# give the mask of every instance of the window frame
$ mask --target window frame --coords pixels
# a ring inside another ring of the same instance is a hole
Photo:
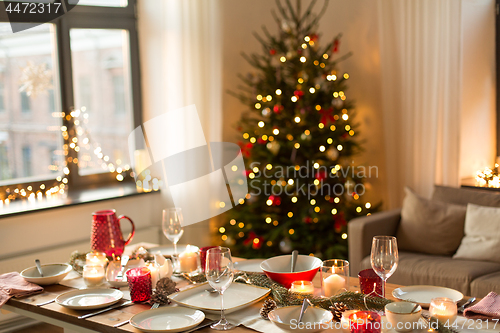
[[[139,51],[137,24],[137,0],[128,0],[128,5],[124,7],[108,7],[77,5],[67,13],[49,22],[44,21],[43,15],[34,18],[30,16],[22,17],[15,22],[35,22],[52,23],[55,27],[55,32],[59,87],[59,100],[55,102],[61,104],[61,111],[66,112],[75,107],[70,33],[70,29],[120,29],[128,31],[129,43],[131,103],[133,116],[132,123],[134,128],[142,124],[142,104],[140,74]],[[98,185],[116,183],[115,175],[109,172],[99,173],[88,175],[79,175],[78,164],[68,163],[69,172],[68,179],[68,191],[79,190],[86,188],[94,188]],[[24,188],[29,185],[35,187],[45,183],[55,182],[55,179],[37,179],[29,182],[15,183],[0,186],[0,191],[4,192],[7,188]],[[73,128],[73,122],[63,118],[60,126],[66,126],[70,132]],[[0,22],[10,22],[5,11],[0,11]],[[67,157],[77,157],[78,153],[70,149]],[[69,141],[61,137],[63,144],[69,145]],[[133,179],[125,178],[124,182],[133,182]],[[3,2],[6,7],[9,2]],[[68,5],[67,0],[63,1]]]

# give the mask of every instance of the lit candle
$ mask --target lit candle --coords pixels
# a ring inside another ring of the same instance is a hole
[[[169,259],[165,259],[165,257],[158,251],[159,252],[155,254],[155,262],[158,266],[159,274],[159,279],[167,277],[169,278],[172,276],[173,272],[173,265],[171,260]]]
[[[346,284],[346,282],[345,278],[337,274],[332,274],[324,279],[323,282],[324,295],[327,297],[333,296],[337,294],[340,290],[344,288]]]
[[[86,264],[89,265],[100,265],[104,267],[106,266],[107,262],[106,254],[102,252],[91,252],[86,255]]]
[[[185,251],[179,255],[179,257],[180,271],[189,273],[197,270],[198,268],[199,256],[197,252],[194,252],[194,249],[189,245],[188,244]]]
[[[436,318],[444,323],[448,322],[449,326],[453,324],[456,318],[457,314],[457,307],[456,303],[452,300],[448,298],[442,297],[438,298],[433,298],[430,304],[429,311],[431,316]]]
[[[152,288],[155,289],[157,283],[160,278],[159,273],[160,273],[158,265],[154,262],[148,262],[146,265],[146,267],[150,270],[151,276],[151,278]]]
[[[354,313],[359,312],[359,310],[347,310],[342,313],[341,322],[342,331],[343,330],[347,332],[350,332],[350,323],[349,316]]]
[[[85,283],[88,287],[93,287],[101,285],[104,282],[105,278],[104,267],[100,265],[85,265],[83,271],[83,279]]]
[[[375,312],[367,311],[359,311],[355,313],[349,315],[350,325],[350,333],[380,333],[382,327],[381,320],[381,316]]]
[[[314,287],[312,282],[310,281],[295,281],[291,283],[290,291],[293,292],[307,294],[313,294],[314,292]]]

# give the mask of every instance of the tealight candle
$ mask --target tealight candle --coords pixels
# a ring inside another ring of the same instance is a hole
[[[292,292],[307,294],[313,294],[314,292],[314,286],[312,282],[310,281],[293,281],[289,290]]]
[[[193,248],[189,245],[185,248],[187,249],[179,255],[179,267],[181,272],[185,272],[190,273],[194,271],[198,270],[199,264],[199,256],[198,252],[195,252]]]
[[[449,326],[453,324],[456,318],[457,314],[457,307],[456,303],[452,300],[448,298],[444,297],[441,297],[432,299],[430,304],[429,311],[431,316],[436,318],[444,323],[448,322]]]
[[[88,287],[93,287],[101,285],[105,280],[105,276],[104,267],[100,265],[84,265],[83,272],[83,279],[85,283]]]
[[[350,332],[350,323],[349,316],[354,313],[361,311],[359,310],[347,310],[342,313],[341,321],[341,325],[342,329],[346,332]]]
[[[88,252],[86,256],[86,264],[89,265],[100,265],[104,267],[106,266],[107,262],[107,258],[105,253],[101,252]]]
[[[360,311],[349,315],[350,325],[350,333],[380,333],[382,327],[381,320],[381,316],[375,312],[367,311]]]

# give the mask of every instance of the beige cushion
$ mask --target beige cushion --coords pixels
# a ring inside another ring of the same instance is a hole
[[[484,206],[496,207],[500,207],[500,192],[497,192],[488,190],[484,190],[469,188],[458,188],[436,185],[432,196],[432,201],[438,201],[462,205],[466,206],[469,203]]]
[[[500,208],[488,207],[468,204],[465,222],[465,236],[462,240],[459,248],[453,258],[458,259],[485,260],[500,263]]]
[[[470,288],[471,290],[469,295],[476,297],[485,297],[489,292],[493,291],[500,295],[500,272],[496,272],[483,276],[479,277],[475,279],[471,282]]]
[[[388,283],[392,283],[404,285],[430,285],[447,287],[458,290],[466,295],[477,296],[474,292],[471,293],[471,284],[481,277],[496,272],[500,272],[500,264],[491,262],[472,260],[463,260],[453,259],[447,256],[434,256],[422,254],[403,252],[399,252],[399,263],[397,268],[393,275],[388,279]],[[368,256],[361,262],[361,269],[370,268],[370,257]],[[500,286],[500,280],[497,279],[496,285]],[[494,280],[490,282],[494,285]]]
[[[457,249],[464,234],[464,226],[466,207],[452,204],[428,200],[420,197],[409,188],[405,188],[406,196],[404,200],[401,215],[401,220],[396,235],[398,242],[398,246],[400,250],[438,255],[452,255]]]

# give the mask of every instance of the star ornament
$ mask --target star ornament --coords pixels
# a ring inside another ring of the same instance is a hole
[[[47,63],[36,64],[31,61],[28,61],[27,66],[21,69],[21,73],[20,82],[21,86],[18,91],[25,91],[28,96],[35,98],[39,94],[46,94],[48,89],[53,88],[52,83],[52,70],[47,69]]]

